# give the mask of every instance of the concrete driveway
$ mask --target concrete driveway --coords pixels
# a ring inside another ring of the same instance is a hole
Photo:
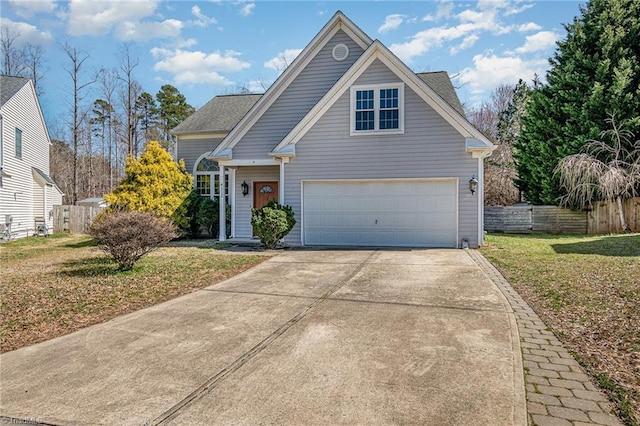
[[[523,375],[514,315],[498,289],[464,250],[406,250],[292,250],[281,254],[232,279],[176,299],[84,330],[0,356],[0,417],[53,424],[366,424],[503,425],[526,424]]]

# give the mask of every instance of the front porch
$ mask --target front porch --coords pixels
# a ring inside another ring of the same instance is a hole
[[[251,242],[256,241],[259,245],[259,240],[253,239],[253,230],[251,224],[251,209],[263,206],[268,200],[275,199],[282,203],[283,197],[283,189],[281,184],[283,171],[281,164],[269,165],[233,165],[233,162],[220,162],[220,173],[226,173],[224,169],[228,169],[230,190],[227,192],[225,187],[225,180],[221,179],[218,182],[220,186],[219,193],[227,193],[229,202],[231,206],[231,231],[229,241],[242,242]],[[221,196],[220,209],[220,241],[226,241],[226,218],[224,214],[226,207],[226,198]]]

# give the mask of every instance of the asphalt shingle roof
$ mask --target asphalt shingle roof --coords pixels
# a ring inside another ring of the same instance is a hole
[[[262,94],[245,94],[241,95],[224,95],[215,97],[173,129],[172,134],[176,135],[196,133],[213,132],[227,132],[234,128],[260,98]]]
[[[446,102],[464,117],[466,118],[466,115],[455,90],[446,71],[439,71],[437,72],[431,72],[419,73],[416,75],[432,89]]]
[[[10,76],[8,75],[0,75],[0,106],[3,105],[21,89],[24,85],[28,83],[29,79],[27,78]]]
[[[244,94],[240,95],[224,95],[215,97],[172,130],[172,134],[177,135],[214,132],[228,132],[234,128],[262,96],[261,94]],[[465,118],[466,116],[462,106],[446,71],[420,73],[416,75]]]

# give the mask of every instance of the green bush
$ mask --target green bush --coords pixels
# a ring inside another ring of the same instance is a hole
[[[199,205],[196,215],[196,220],[199,226],[201,226],[205,228],[211,238],[217,238],[219,233],[219,202],[217,198],[215,200],[210,198],[203,198]]]
[[[270,200],[266,205],[259,209],[252,209],[252,216],[251,223],[253,227],[255,235],[259,237],[262,244],[269,248],[275,248],[278,242],[288,234],[292,229],[296,222],[293,210],[289,205],[281,205],[274,200]]]
[[[201,233],[201,228],[198,219],[198,214],[201,205],[206,199],[200,195],[195,191],[191,191],[181,204],[175,211],[172,217],[174,223],[178,228],[181,234],[189,236],[191,238],[198,238]]]
[[[123,210],[119,211],[105,211],[96,218],[89,229],[89,233],[96,241],[98,247],[114,258],[121,270],[131,270],[139,259],[156,249],[162,244],[166,243],[177,237],[175,225],[165,218],[149,212],[131,211]]]

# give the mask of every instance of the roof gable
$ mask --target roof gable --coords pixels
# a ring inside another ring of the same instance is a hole
[[[464,137],[468,141],[474,141],[475,152],[486,151],[490,152],[495,148],[491,142],[469,122],[463,115],[447,102],[412,71],[387,48],[380,41],[376,40],[371,45],[332,88],[271,152],[272,156],[290,157],[295,155],[295,145],[329,109],[356,81],[371,65],[375,60],[379,60],[385,65]]]
[[[331,39],[337,32],[341,30],[351,37],[362,49],[366,49],[373,41],[340,11],[337,11],[331,19],[296,58],[293,62],[277,79],[225,139],[210,155],[214,158],[230,158],[232,149],[283,93],[286,89]]]
[[[230,95],[216,96],[195,112],[173,129],[171,133],[174,135],[197,134],[214,132],[228,132],[234,128],[263,95],[259,94],[239,94],[237,95]]]
[[[5,103],[12,99],[17,94],[22,90],[27,90],[40,119],[38,124],[41,126],[48,145],[52,144],[51,143],[49,134],[45,119],[40,106],[38,97],[31,79],[4,75],[0,75],[0,89],[2,101],[0,104],[0,108],[5,107]],[[6,82],[7,87],[4,86]]]
[[[0,106],[4,105],[7,101],[13,97],[20,89],[30,81],[28,78],[18,77],[6,75],[0,75]]]

